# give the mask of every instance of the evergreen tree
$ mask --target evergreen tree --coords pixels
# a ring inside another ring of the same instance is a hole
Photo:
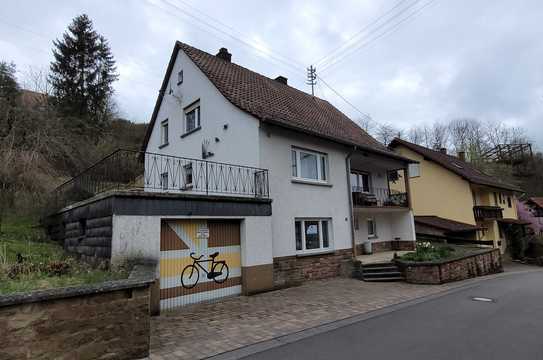
[[[116,72],[115,61],[106,39],[94,30],[92,22],[88,16],[84,14],[75,18],[63,35],[62,39],[54,41],[53,55],[55,60],[51,64],[51,73],[49,80],[52,86],[55,99],[60,111],[67,115],[88,118],[95,125],[103,125],[104,121],[110,119],[109,114],[113,91],[112,83],[119,77]]]
[[[8,104],[14,105],[20,93],[20,89],[15,76],[16,72],[16,67],[14,63],[8,63],[4,61],[0,61],[0,99],[7,101]]]

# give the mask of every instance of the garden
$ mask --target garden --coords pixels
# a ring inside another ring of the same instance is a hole
[[[130,270],[130,265],[124,265],[111,270],[106,262],[93,266],[65,253],[61,245],[46,239],[42,229],[34,225],[33,220],[19,218],[17,219],[7,219],[2,225],[0,236],[0,295],[54,288],[96,283],[127,278]]]

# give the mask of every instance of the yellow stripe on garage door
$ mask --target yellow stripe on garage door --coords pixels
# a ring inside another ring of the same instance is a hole
[[[194,260],[189,257],[185,257],[181,258],[169,259],[164,259],[164,258],[160,260],[160,277],[168,277],[172,276],[181,275],[183,269],[188,265],[192,264]],[[226,263],[230,269],[236,268],[240,268],[240,254],[237,252],[230,253],[220,253],[218,257],[214,261],[226,261]],[[199,264],[203,266],[210,270],[211,262],[201,263]]]

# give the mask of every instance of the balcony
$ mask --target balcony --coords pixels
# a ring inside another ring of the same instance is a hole
[[[502,213],[503,209],[501,207],[493,206],[474,206],[473,208],[475,220],[479,221],[480,220],[493,220],[500,219],[504,218]]]
[[[408,202],[407,193],[388,189],[389,188],[371,188],[370,191],[364,191],[362,187],[352,186],[352,192],[353,206],[356,207],[408,207]]]
[[[204,195],[217,195],[260,198],[265,199],[269,197],[269,181],[268,170],[245,166],[145,152],[126,150],[117,150],[71,179],[56,188],[53,192],[53,199],[51,205],[58,209],[76,202],[85,200],[104,192],[114,190],[142,190],[150,192],[199,194]]]

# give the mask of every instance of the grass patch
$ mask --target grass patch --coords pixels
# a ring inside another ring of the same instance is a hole
[[[31,219],[12,219],[4,223],[0,235],[0,294],[8,294],[33,290],[55,288],[78,285],[98,283],[110,280],[126,278],[129,271],[128,267],[121,267],[114,271],[107,269],[106,263],[97,267],[93,267],[66,254],[58,243],[47,241],[41,229],[34,226]]]

